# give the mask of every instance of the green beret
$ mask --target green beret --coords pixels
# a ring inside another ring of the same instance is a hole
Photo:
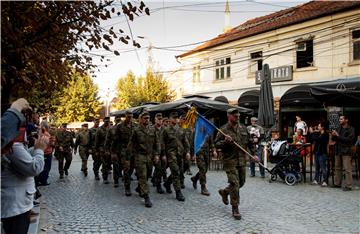
[[[163,118],[162,113],[158,113],[154,116],[157,118],[162,118],[162,116]]]
[[[231,108],[227,110],[227,114],[239,114],[239,110],[236,108]]]

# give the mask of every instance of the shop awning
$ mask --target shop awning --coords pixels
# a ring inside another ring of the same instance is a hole
[[[254,106],[257,109],[259,105],[259,101],[260,91],[258,90],[251,90],[245,92],[239,97],[238,101],[238,105],[244,107],[253,109]]]

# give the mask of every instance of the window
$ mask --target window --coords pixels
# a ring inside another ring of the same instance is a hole
[[[360,30],[356,30],[352,31],[352,59],[355,60],[360,60]]]
[[[296,47],[296,66],[297,68],[312,67],[314,62],[313,59],[313,41],[312,39],[310,40],[297,42]]]
[[[215,60],[215,80],[223,80],[231,77],[231,58],[229,57],[221,59],[218,60]]]
[[[262,69],[263,64],[262,51],[260,51],[256,52],[250,53],[250,73],[255,73],[257,71],[261,71]]]
[[[199,83],[200,81],[200,65],[196,66],[194,66],[193,69],[193,83]]]

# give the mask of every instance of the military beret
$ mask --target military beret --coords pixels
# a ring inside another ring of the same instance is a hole
[[[96,118],[92,121],[96,122],[100,121],[99,118]]]
[[[178,116],[179,116],[177,112],[171,112],[169,116],[171,118],[178,118]]]
[[[88,127],[88,123],[84,123],[80,126],[87,127]]]
[[[227,110],[227,114],[239,114],[239,110],[236,108],[231,108]]]
[[[105,121],[110,121],[110,117],[104,117],[103,121],[104,120]]]
[[[162,116],[163,118],[162,113],[158,113],[154,116],[157,118],[162,118]]]
[[[256,121],[259,120],[255,117],[251,117],[250,121],[251,120],[252,121]]]
[[[139,117],[149,117],[150,116],[149,112],[145,111],[143,111],[140,115]]]
[[[116,115],[115,120],[121,120],[121,116],[117,116]]]
[[[62,123],[62,125],[61,126],[66,128],[67,127],[67,123]]]

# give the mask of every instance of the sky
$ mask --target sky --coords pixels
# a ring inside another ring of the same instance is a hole
[[[99,71],[96,71],[94,81],[99,87],[99,94],[102,100],[111,99],[115,96],[116,83],[122,77],[126,75],[129,70],[133,71],[137,76],[145,74],[149,53],[148,49],[150,42],[153,48],[151,52],[154,66],[157,71],[169,71],[176,70],[180,65],[176,60],[175,56],[183,53],[201,44],[201,42],[214,38],[223,32],[225,21],[225,0],[217,1],[148,1],[144,0],[146,6],[150,8],[150,16],[145,15],[136,18],[128,23],[123,15],[117,16],[110,20],[105,21],[101,24],[103,28],[108,29],[112,27],[115,32],[121,29],[132,36],[143,47],[136,49],[131,45],[126,45],[120,42],[115,42],[113,48],[120,52],[120,56],[116,56],[108,51],[97,51],[93,57],[95,63],[98,64]],[[294,6],[304,3],[307,1],[293,0],[276,1],[272,0],[239,0],[235,1],[229,1],[230,11],[230,26],[234,27],[243,23],[249,19],[265,15]],[[105,61],[101,63],[99,60],[99,55],[105,55]],[[121,7],[120,1],[115,2],[115,7]],[[142,39],[137,37],[145,37]],[[129,25],[131,29],[130,33]]]

